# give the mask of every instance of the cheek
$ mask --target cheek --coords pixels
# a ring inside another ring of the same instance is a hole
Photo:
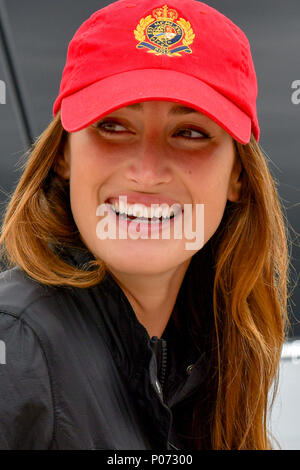
[[[185,161],[183,171],[186,176],[185,180],[194,204],[204,204],[204,226],[205,242],[207,242],[217,229],[222,219],[226,205],[229,182],[232,162],[232,153],[224,153],[219,149],[215,151],[202,151]]]
[[[111,159],[108,158],[108,154],[97,147],[91,141],[87,142],[83,139],[79,142],[74,142],[71,151],[71,164],[70,187],[70,194],[71,208],[74,219],[79,231],[85,240],[93,238],[96,231],[96,226],[97,222],[96,211],[99,204],[99,188],[109,177],[112,170],[110,164]]]
[[[213,147],[211,146],[205,150],[201,150],[192,154],[185,156],[179,163],[182,172],[185,176],[186,184],[193,196],[196,196],[197,200],[206,200],[211,203],[216,202],[220,199],[226,198],[230,176],[231,169],[233,161],[232,158],[233,157],[228,148]]]
[[[108,166],[109,160],[104,152],[94,143],[92,139],[88,139],[84,137],[78,136],[78,139],[74,139],[73,145],[71,148],[71,178],[76,184],[78,181],[90,183],[97,180],[101,174],[105,172]]]
[[[86,203],[92,195],[98,197],[99,188],[103,183],[111,174],[116,166],[118,160],[113,158],[111,151],[105,146],[99,144],[99,140],[90,132],[83,133],[78,132],[77,135],[73,135],[73,139],[71,149],[71,175],[70,182],[73,199],[83,199]]]

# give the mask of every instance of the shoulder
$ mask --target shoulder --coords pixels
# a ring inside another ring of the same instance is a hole
[[[97,341],[99,341],[99,332],[104,341],[107,337],[107,325],[104,319],[104,312],[111,311],[116,308],[115,304],[118,300],[113,289],[107,281],[104,285],[100,284],[90,288],[83,288],[59,285],[53,286],[39,283],[18,267],[0,273],[0,337],[7,325],[19,329],[17,325],[21,323],[32,330],[33,334],[38,338],[46,353],[51,355],[55,351],[61,351],[65,347],[76,348],[82,341],[82,335],[91,335],[95,338],[95,323],[98,331]]]
[[[25,315],[28,308],[48,298],[55,298],[59,295],[66,292],[70,292],[71,288],[60,286],[53,286],[41,283],[30,276],[18,266],[13,267],[13,268],[0,272],[0,312],[5,313],[10,313],[19,318]]]
[[[27,308],[32,304],[46,297],[50,297],[57,293],[57,289],[45,285],[38,282],[18,267],[13,268],[0,273],[0,311],[3,313],[7,313],[12,314],[17,317],[20,317]]]
[[[51,382],[46,356],[39,337],[30,321],[23,321],[23,315],[31,305],[50,294],[49,289],[29,277],[20,269],[16,267],[0,273],[0,340],[1,344],[0,365],[0,410],[1,421],[0,440],[0,449],[45,449],[49,447],[53,438],[54,414]]]
[[[61,285],[55,286],[46,285],[38,282],[18,267],[0,273],[0,338],[8,327],[15,331],[16,337],[23,332],[22,328],[30,329],[33,334],[38,339],[47,356],[55,351],[61,351],[66,347],[76,348],[81,341],[79,334],[94,334],[95,322],[101,326],[101,334],[106,336],[100,317],[100,310],[106,310],[112,308],[101,298],[104,297],[102,288],[79,288]],[[107,293],[111,298],[113,296]]]
[[[15,267],[0,273],[0,335],[3,335],[5,330],[8,326],[20,334],[23,328],[30,329],[33,335],[37,337],[40,341],[45,343],[65,340],[66,332],[66,323],[70,321],[70,317],[72,310],[69,305],[72,303],[70,292],[71,288],[60,286],[51,286],[39,283],[18,267]]]

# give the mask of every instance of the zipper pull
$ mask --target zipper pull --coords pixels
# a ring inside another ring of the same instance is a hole
[[[165,382],[165,378],[167,362],[167,344],[164,339],[160,339],[156,336],[151,338],[151,348],[155,355],[156,359],[157,367],[155,383],[156,390],[163,400],[163,387]]]
[[[150,340],[150,345],[153,353],[155,357],[156,367],[154,382],[155,388],[157,392],[161,398],[162,399],[163,397],[161,385],[158,379],[159,359],[160,355],[159,354],[160,346],[160,342],[158,337],[157,336],[153,336]]]

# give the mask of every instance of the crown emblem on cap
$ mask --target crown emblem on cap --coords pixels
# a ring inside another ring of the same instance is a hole
[[[157,20],[161,19],[166,20],[175,20],[178,18],[178,14],[176,10],[172,9],[169,9],[166,4],[164,7],[156,8],[158,9],[153,10],[153,15]]]
[[[191,26],[190,22],[183,18],[177,19],[179,15],[177,11],[168,7],[167,4],[152,11],[152,15],[142,18],[134,31],[135,39],[140,42],[136,47],[139,49],[148,49],[147,53],[152,53],[156,55],[166,55],[170,57],[181,57],[183,52],[190,54],[192,50],[189,46],[194,42],[195,35]]]

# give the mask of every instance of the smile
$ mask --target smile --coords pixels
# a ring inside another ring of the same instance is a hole
[[[123,202],[122,200],[119,202],[116,200],[109,204],[113,211],[119,216],[128,220],[135,220],[136,222],[140,221],[141,223],[156,222],[165,221],[170,220],[180,213],[183,212],[181,207],[171,207],[167,204],[152,204],[151,207],[147,206],[143,204],[131,204]]]
[[[127,210],[124,208],[120,209],[111,203],[110,205],[114,213],[121,218],[128,221],[134,221],[137,223],[146,224],[150,223],[152,224],[156,224],[170,220],[172,220],[175,216],[173,209],[170,215],[167,215],[165,211],[163,215],[160,207],[155,209],[144,206],[145,209],[139,208],[130,208],[130,206]]]

